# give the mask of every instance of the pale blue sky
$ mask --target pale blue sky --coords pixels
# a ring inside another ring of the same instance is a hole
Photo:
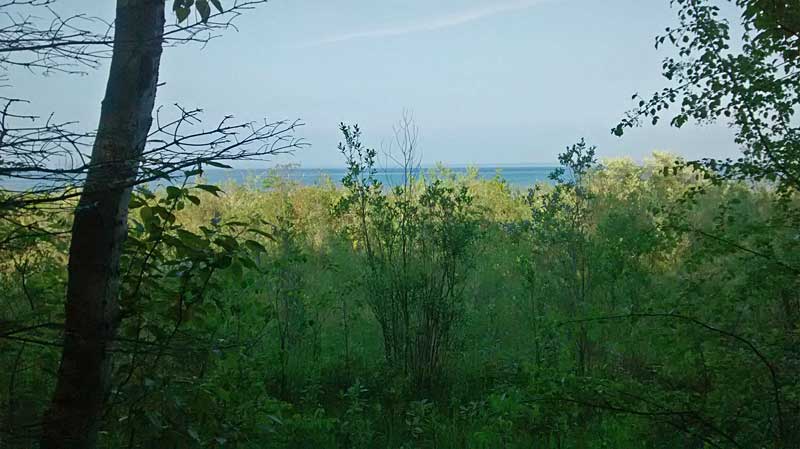
[[[472,164],[552,163],[561,149],[581,137],[598,146],[602,157],[628,155],[640,160],[656,149],[673,151],[690,157],[734,155],[737,151],[728,129],[721,126],[675,130],[666,126],[646,127],[629,132],[621,140],[608,133],[632,102],[633,92],[646,93],[666,85],[659,72],[664,53],[653,49],[653,36],[674,22],[674,13],[666,0],[275,0],[239,19],[239,32],[229,32],[203,49],[193,46],[168,49],[164,54],[158,103],[205,108],[208,120],[230,113],[243,120],[263,118],[288,119],[300,118],[307,124],[299,133],[312,145],[289,159],[305,167],[340,166],[342,157],[336,152],[338,122],[360,123],[367,143],[377,147],[390,138],[392,125],[405,109],[412,111],[421,132],[420,142],[425,163]],[[38,111],[55,111],[60,118],[76,118],[89,129],[96,124],[107,68],[84,77],[52,76],[46,79],[14,76],[16,94],[32,99]],[[110,18],[113,12],[112,0],[61,0],[62,5]]]

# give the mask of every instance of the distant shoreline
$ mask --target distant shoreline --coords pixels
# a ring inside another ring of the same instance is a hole
[[[338,184],[346,172],[346,168],[342,167],[330,168],[306,168],[289,165],[260,168],[211,168],[203,171],[202,179],[207,183],[220,184],[231,182],[245,185],[252,178],[261,179],[272,174],[305,185],[316,185],[321,180],[328,178]],[[548,176],[558,166],[552,165],[510,165],[458,166],[435,165],[419,167],[418,173],[426,175],[429,171],[441,168],[455,175],[465,175],[471,170],[477,170],[477,176],[481,179],[493,179],[498,173],[510,185],[520,187],[527,187],[532,186],[539,182],[549,182]],[[50,187],[54,185],[34,181],[5,178],[0,177],[0,188],[16,191],[20,191],[44,185]],[[402,176],[402,169],[395,167],[377,167],[376,172],[377,178],[385,184],[396,185]],[[162,180],[155,184],[165,184]],[[176,177],[177,182],[182,178]]]

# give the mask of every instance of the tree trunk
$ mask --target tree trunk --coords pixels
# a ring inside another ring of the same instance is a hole
[[[65,308],[65,331],[62,356],[55,390],[50,407],[44,417],[41,449],[63,448],[78,449],[94,447],[109,388],[111,365],[111,348],[118,325],[118,293],[120,281],[120,255],[127,232],[127,212],[133,182],[137,176],[139,162],[152,121],[164,29],[164,0],[117,0],[114,44],[109,77],[90,166],[82,195],[75,213],[69,257],[67,294]]]

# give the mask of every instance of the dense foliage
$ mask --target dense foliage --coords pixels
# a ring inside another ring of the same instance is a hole
[[[791,447],[799,441],[800,400],[798,339],[800,243],[777,193],[768,187],[729,182],[715,186],[690,171],[672,175],[673,158],[660,154],[644,166],[620,159],[597,165],[592,148],[581,142],[567,149],[552,182],[526,192],[509,187],[502,179],[480,180],[475,175],[456,177],[443,169],[413,173],[406,184],[384,189],[371,175],[370,150],[361,146],[357,130],[344,126],[350,174],[341,187],[323,179],[317,186],[296,185],[276,173],[259,186],[175,187],[154,194],[142,189],[135,198],[124,262],[123,324],[117,341],[111,407],[103,422],[100,443],[105,447],[422,447],[451,448],[540,447]],[[1,344],[2,447],[28,447],[53,381],[65,267],[64,218],[54,215],[38,225],[54,231],[3,246],[3,324]],[[693,208],[677,200],[698,184],[708,189]]]

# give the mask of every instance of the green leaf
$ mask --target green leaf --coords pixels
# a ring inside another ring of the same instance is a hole
[[[168,186],[166,187],[167,197],[169,199],[173,199],[177,198],[181,195],[182,191],[183,190],[174,186]]]
[[[239,257],[238,260],[243,266],[253,270],[257,269],[257,265],[254,260],[248,257]]]
[[[211,13],[211,10],[207,0],[197,0],[195,6],[195,7],[200,15],[202,23],[207,23]]]
[[[204,248],[208,245],[208,241],[197,235],[188,231],[179,228],[176,232],[178,237],[183,244],[190,247],[200,249]]]
[[[134,209],[139,208],[145,205],[145,203],[140,199],[135,196],[133,197],[132,197],[129,203],[129,209]]]
[[[220,1],[218,0],[210,0],[211,2],[217,10],[221,13],[223,13],[223,8]]]
[[[207,161],[206,164],[211,166],[219,168],[231,169],[234,168],[228,165],[224,164],[214,161]]]
[[[215,239],[214,243],[228,251],[234,251],[238,247],[238,243],[233,237],[229,236],[222,236],[216,239]]]
[[[276,240],[273,235],[270,234],[264,231],[259,229],[253,228],[254,229],[249,229],[249,231],[267,238],[273,241],[277,241]]]
[[[215,196],[219,197],[218,192],[223,192],[222,189],[217,186],[213,185],[199,184],[194,186],[196,187],[195,188],[203,190],[210,193]]]
[[[139,213],[142,220],[145,225],[152,222],[154,216],[153,212],[151,208],[147,206],[145,206],[140,209]]]
[[[218,269],[223,269],[227,268],[231,266],[233,261],[232,257],[227,255],[222,256],[216,260],[215,265]]]
[[[274,415],[267,415],[267,418],[280,425],[283,425],[283,421],[278,417]]]
[[[257,242],[253,240],[246,240],[245,242],[245,246],[246,246],[251,250],[255,252],[259,252],[264,253],[266,252],[266,248],[264,246]]]
[[[165,208],[161,206],[155,206],[151,208],[151,211],[161,217],[165,221],[172,223],[175,221],[175,216],[170,211]]]
[[[176,11],[175,12],[177,17],[178,23],[181,23],[187,19],[190,13],[190,9],[188,8],[183,7],[179,7],[174,10]]]
[[[175,237],[171,235],[163,235],[162,238],[163,242],[168,245],[174,247],[178,247],[184,244],[181,241]]]

